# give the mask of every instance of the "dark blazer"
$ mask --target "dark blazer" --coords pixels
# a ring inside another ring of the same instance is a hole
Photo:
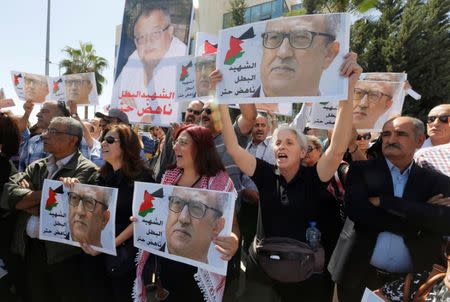
[[[392,178],[384,156],[373,160],[353,162],[350,166],[347,181],[345,203],[347,214],[355,223],[355,231],[356,235],[354,247],[350,252],[344,271],[341,285],[352,283],[352,280],[363,280],[370,266],[370,261],[379,232],[388,231],[403,237],[406,245],[410,251],[415,271],[430,270],[433,264],[442,262],[441,251],[442,236],[450,233],[450,207],[432,205],[426,202],[431,197],[440,193],[450,197],[450,178],[442,174],[420,167],[413,163],[408,180],[406,184],[402,198],[394,197]],[[380,196],[380,207],[375,207],[370,203],[369,197]]]

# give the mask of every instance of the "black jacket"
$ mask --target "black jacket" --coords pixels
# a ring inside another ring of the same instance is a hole
[[[443,235],[450,234],[450,207],[432,205],[426,202],[429,198],[440,193],[450,197],[450,178],[442,174],[420,167],[413,163],[408,180],[405,187],[403,197],[399,198],[394,196],[392,178],[384,156],[373,160],[353,162],[350,166],[347,182],[345,202],[348,217],[355,222],[356,241],[344,269],[343,284],[356,280],[363,280],[369,268],[369,264],[376,242],[379,233],[385,231],[391,232],[403,237],[406,245],[410,251],[415,271],[429,270],[434,263],[442,262],[440,245]],[[380,207],[375,207],[370,203],[369,197],[380,196]]]

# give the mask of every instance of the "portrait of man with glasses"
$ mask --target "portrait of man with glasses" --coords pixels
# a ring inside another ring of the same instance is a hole
[[[46,77],[42,75],[37,75],[28,73],[24,73],[24,91],[26,100],[30,100],[34,103],[43,103],[46,97],[49,93],[48,83]]]
[[[224,205],[227,199],[227,195],[221,192],[206,191],[198,190],[191,190],[184,188],[179,188],[175,187],[169,197],[169,209],[166,224],[166,250],[171,254],[180,256],[204,263],[209,263],[208,258],[208,252],[212,242],[224,228],[225,224],[224,211]]]
[[[92,73],[82,73],[78,74],[73,74],[64,76],[64,81],[66,93],[67,100],[74,102],[76,104],[91,104],[89,96],[95,84],[95,80],[91,79]]]
[[[173,99],[175,90],[176,63],[166,59],[174,57],[184,56],[188,53],[186,45],[188,38],[189,20],[184,20],[182,16],[186,15],[188,8],[182,1],[174,7],[169,7],[166,1],[127,1],[125,8],[124,25],[118,59],[118,66],[116,72],[116,78],[113,90],[113,100],[117,102],[120,98],[120,106],[127,105],[137,109],[128,114],[134,122],[142,121],[143,117],[137,115],[138,110],[146,106],[147,99],[141,95],[151,95],[153,99]],[[128,91],[128,96],[122,95]]]
[[[69,214],[69,223],[71,239],[80,243],[84,243],[98,247],[102,247],[101,236],[103,230],[104,230],[110,219],[110,212],[108,207],[111,199],[111,191],[102,187],[90,186],[84,186],[76,183],[68,194]]]
[[[398,91],[402,86],[402,82],[375,81],[367,80],[361,80],[356,83],[354,90],[353,107],[353,122],[356,129],[376,129],[380,128],[387,118],[380,118],[386,113],[387,113],[392,106],[398,93]]]

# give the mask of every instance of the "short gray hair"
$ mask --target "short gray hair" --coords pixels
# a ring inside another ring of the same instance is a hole
[[[419,136],[424,135],[425,131],[425,127],[424,124],[421,120],[414,117],[409,117],[408,115],[408,119],[410,119],[413,126],[414,133],[416,138],[421,137]]]
[[[66,128],[66,133],[77,137],[78,138],[77,147],[79,147],[81,143],[81,141],[83,137],[83,129],[80,122],[70,117],[54,117],[51,121],[51,123],[58,123],[64,125]]]
[[[286,123],[279,125],[277,129],[276,128],[273,134],[273,141],[272,139],[273,144],[275,144],[278,138],[278,135],[280,131],[288,130],[295,134],[296,134],[297,140],[299,144],[302,149],[306,150],[307,146],[307,141],[306,136],[297,129],[297,128],[289,126],[287,123]]]

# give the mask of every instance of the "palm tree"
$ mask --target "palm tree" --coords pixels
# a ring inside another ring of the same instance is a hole
[[[99,96],[102,92],[103,85],[105,84],[106,80],[101,73],[108,65],[107,61],[104,57],[97,56],[92,43],[88,42],[84,43],[80,41],[80,48],[78,49],[67,46],[62,50],[69,58],[61,60],[58,66],[65,68],[64,75],[69,74],[76,73],[95,72],[96,85]]]

